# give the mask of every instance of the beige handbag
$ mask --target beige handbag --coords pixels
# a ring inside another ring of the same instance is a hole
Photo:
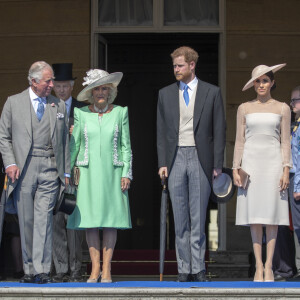
[[[249,179],[250,175],[247,173],[241,168],[238,171],[238,173],[240,177],[242,185],[243,190],[244,189],[247,189],[248,187]]]
[[[80,175],[80,171],[79,167],[75,166],[74,166],[72,174],[72,178],[73,184],[77,187],[79,185]]]

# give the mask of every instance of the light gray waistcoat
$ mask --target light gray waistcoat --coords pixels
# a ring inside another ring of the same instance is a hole
[[[183,93],[180,89],[179,92],[179,100],[180,106],[179,104],[180,112],[179,133],[178,146],[195,146],[194,132],[193,127],[194,107],[197,88],[198,87],[196,87],[190,99],[188,106],[187,107],[183,97]]]
[[[49,110],[46,108],[43,116],[41,120],[42,121],[39,121],[34,110],[32,106],[31,107],[32,131],[32,142],[31,153],[33,149],[34,150],[45,150],[52,149],[51,133],[50,126],[50,121]]]

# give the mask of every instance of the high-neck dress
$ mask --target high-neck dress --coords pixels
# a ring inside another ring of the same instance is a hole
[[[250,176],[249,184],[247,189],[238,188],[236,215],[236,225],[248,225],[252,224],[275,225],[289,225],[288,192],[287,190],[280,192],[279,185],[281,176],[283,175],[283,168],[290,165],[290,109],[286,104],[275,100],[270,100],[266,103],[261,103],[255,100],[241,104],[238,109],[236,140],[234,152],[233,168],[241,168],[247,172]]]

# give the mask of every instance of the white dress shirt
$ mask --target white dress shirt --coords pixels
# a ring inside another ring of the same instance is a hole
[[[191,97],[194,91],[197,88],[198,80],[196,76],[192,81],[187,84],[188,88],[189,99],[191,99]],[[184,82],[180,81],[179,89],[180,89],[182,93],[183,93],[185,85],[187,85]]]
[[[43,101],[44,109],[46,109],[46,104],[47,102],[46,97],[40,97],[34,93],[34,92],[30,86],[29,90],[29,94],[35,113],[37,113],[37,112],[39,101],[36,99],[41,98]]]

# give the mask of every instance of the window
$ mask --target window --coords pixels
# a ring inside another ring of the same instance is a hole
[[[169,26],[219,26],[219,0],[164,0],[164,25]]]
[[[101,26],[153,26],[153,0],[98,0],[98,25]]]

